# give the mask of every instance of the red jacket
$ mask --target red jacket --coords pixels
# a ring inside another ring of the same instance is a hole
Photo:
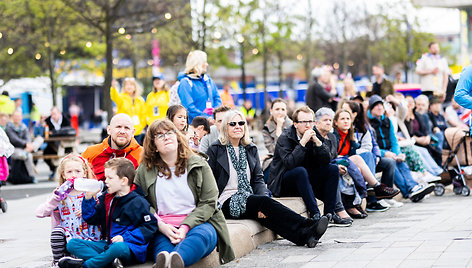
[[[100,144],[89,146],[82,154],[83,157],[88,160],[88,161],[92,167],[93,171],[98,179],[103,181],[105,180],[104,169],[104,164],[109,160],[113,158],[120,157],[124,157],[132,161],[136,169],[139,165],[143,148],[138,144],[134,138],[133,138],[128,146],[123,149],[119,150],[112,149],[110,146],[109,137],[108,137]]]

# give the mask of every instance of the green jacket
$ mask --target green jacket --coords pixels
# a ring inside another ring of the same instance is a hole
[[[235,258],[231,243],[229,234],[225,219],[221,210],[217,208],[218,189],[212,172],[206,161],[199,156],[194,155],[189,158],[187,165],[188,184],[195,198],[196,207],[184,220],[181,224],[186,224],[191,228],[203,223],[208,222],[215,228],[218,236],[217,250],[222,264],[229,262]],[[155,183],[158,173],[157,168],[148,169],[143,163],[137,169],[136,177],[134,182],[142,188],[145,194],[145,197],[151,205],[151,213],[157,212],[157,203],[155,193]]]

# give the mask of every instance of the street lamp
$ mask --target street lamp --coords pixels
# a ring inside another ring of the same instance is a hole
[[[12,55],[14,51],[14,49],[10,47],[9,49],[8,47],[7,53],[10,55]]]
[[[86,47],[89,48],[92,46],[92,42],[88,41],[86,44]]]
[[[165,13],[164,17],[166,18],[164,19],[170,20],[172,17],[171,13],[167,13],[169,12]]]
[[[126,32],[125,28],[122,27],[118,29],[118,33],[120,34],[124,34]]]
[[[40,60],[41,58],[41,54],[39,53],[38,52],[35,56],[36,61],[37,60]]]
[[[245,39],[243,35],[239,35],[241,36],[238,36],[237,41],[240,45],[241,63],[241,78],[243,94],[243,99],[246,100],[246,85],[245,66],[244,47],[244,43]]]

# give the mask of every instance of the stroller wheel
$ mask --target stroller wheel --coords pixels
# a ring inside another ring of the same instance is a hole
[[[464,196],[469,196],[470,194],[470,188],[468,186],[464,186],[462,189],[462,193],[460,193]]]
[[[461,195],[462,193],[463,186],[458,186],[454,185],[453,190],[453,192],[457,195]]]
[[[0,198],[0,207],[3,213],[6,213],[8,207],[7,203],[4,199]]]
[[[434,192],[435,196],[440,196],[444,195],[445,191],[445,189],[444,185],[440,183],[436,183],[435,185]]]

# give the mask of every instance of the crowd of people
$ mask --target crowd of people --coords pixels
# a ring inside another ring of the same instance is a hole
[[[404,204],[393,198],[399,194],[417,204],[433,191],[435,182],[443,172],[441,152],[445,143],[445,130],[450,127],[467,129],[471,111],[461,107],[453,101],[444,111],[445,84],[434,79],[436,85],[415,98],[395,92],[381,65],[373,66],[375,81],[363,98],[347,76],[343,95],[331,89],[331,72],[327,67],[318,72],[306,95],[306,104],[289,111],[289,102],[280,98],[274,99],[267,108],[269,116],[261,131],[267,153],[261,153],[249,135],[250,123],[257,115],[249,102],[239,109],[225,97],[223,102],[212,79],[206,73],[208,65],[204,51],[193,51],[188,55],[185,71],[175,85],[169,88],[161,74],[153,78],[153,89],[144,101],[135,79],[124,79],[122,93],[115,82],[110,91],[118,110],[107,126],[107,136],[102,143],[90,146],[81,155],[69,154],[60,161],[58,167],[50,166],[60,185],[36,211],[36,217],[52,217],[51,245],[54,267],[116,267],[153,260],[156,267],[182,267],[192,265],[216,249],[222,264],[232,261],[235,256],[225,219],[253,219],[298,246],[315,247],[329,226],[350,227],[356,219],[364,219],[371,213],[400,207]],[[33,180],[34,164],[31,155],[43,141],[31,142],[31,135],[21,121],[21,111],[14,111],[3,127],[14,149],[4,151],[4,157],[12,156],[12,165],[21,160],[28,176]],[[424,76],[441,74],[445,70],[430,66],[445,62],[438,56],[439,50],[434,42],[424,62],[418,64],[418,74]],[[272,197],[301,197],[307,209],[307,217],[301,216]],[[105,187],[92,192],[81,192],[71,186],[78,177],[104,182]],[[44,119],[51,131],[67,126],[67,118],[54,107],[50,118]],[[317,200],[324,201],[323,212],[318,208]]]

